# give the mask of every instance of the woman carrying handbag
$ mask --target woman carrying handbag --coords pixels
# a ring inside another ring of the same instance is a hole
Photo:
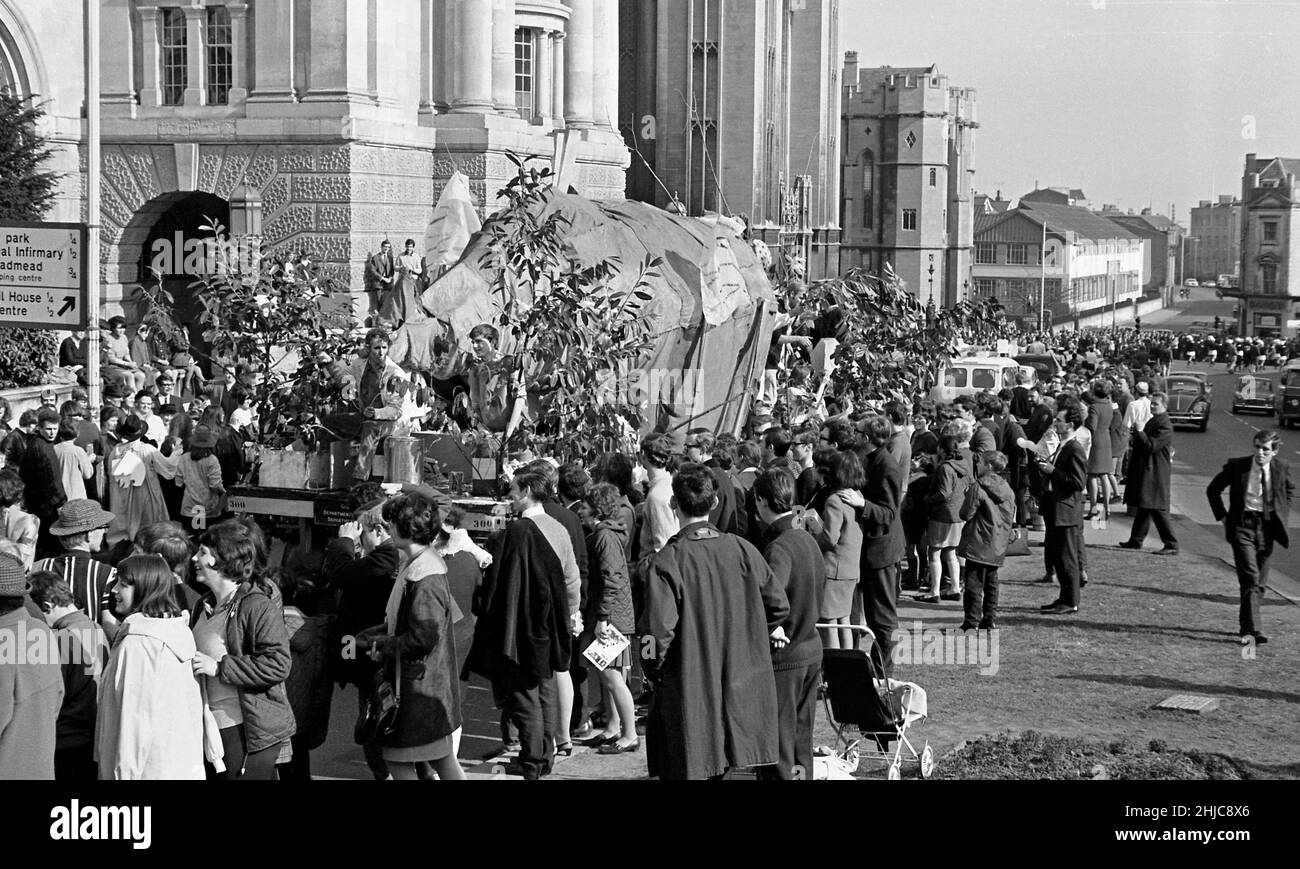
[[[385,624],[365,630],[358,638],[358,648],[369,651],[372,659],[385,661],[385,674],[390,673],[397,709],[390,731],[381,734],[384,756],[394,780],[428,779],[430,765],[441,780],[463,780],[465,776],[455,754],[462,724],[453,625],[460,615],[450,593],[445,564],[433,547],[442,525],[442,512],[432,498],[418,491],[396,497],[384,505],[383,515],[397,548],[406,555],[406,566],[399,575],[388,602]]]

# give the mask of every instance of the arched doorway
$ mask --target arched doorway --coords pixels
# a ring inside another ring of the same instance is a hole
[[[151,205],[157,216],[142,244],[139,274],[143,284],[152,288],[159,282],[174,300],[174,312],[177,322],[187,330],[197,361],[206,373],[210,374],[207,347],[200,318],[202,308],[192,285],[204,277],[207,270],[206,243],[214,237],[212,231],[202,227],[219,225],[228,228],[230,220],[230,206],[227,200],[206,192],[176,192],[162,196]]]

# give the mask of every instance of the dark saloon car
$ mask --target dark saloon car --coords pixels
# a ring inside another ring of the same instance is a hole
[[[1171,372],[1166,379],[1166,389],[1168,397],[1168,413],[1173,426],[1194,426],[1204,433],[1207,429],[1211,410],[1211,392],[1210,387],[1204,375],[1196,372]]]

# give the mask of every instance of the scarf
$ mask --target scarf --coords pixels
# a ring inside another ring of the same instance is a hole
[[[446,572],[446,566],[431,545],[425,547],[409,561],[399,574],[398,579],[394,584],[387,603],[385,621],[388,636],[396,635],[398,617],[402,599],[408,584],[418,583],[428,576]]]

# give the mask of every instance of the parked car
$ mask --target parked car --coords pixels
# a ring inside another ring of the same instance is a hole
[[[1184,286],[1188,287],[1193,288],[1199,287],[1200,285],[1197,279],[1193,278],[1185,279]]]
[[[1216,280],[1208,280],[1203,286],[1207,288],[1217,288],[1218,284]]]
[[[1276,410],[1274,386],[1273,380],[1246,375],[1240,379],[1233,401],[1232,413],[1260,413],[1271,416]]]
[[[1195,426],[1202,432],[1206,432],[1211,411],[1212,391],[1207,379],[1202,373],[1188,371],[1171,372],[1166,379],[1166,390],[1168,398],[1168,414],[1174,426]]]

